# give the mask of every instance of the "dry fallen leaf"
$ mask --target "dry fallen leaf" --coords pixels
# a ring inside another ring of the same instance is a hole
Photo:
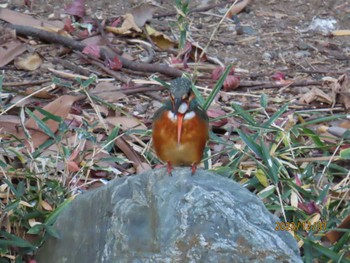
[[[115,90],[119,88],[121,88],[110,82],[100,82],[95,86],[96,87],[89,92],[94,95],[95,95],[104,100],[111,103],[120,101],[121,100],[125,98],[126,96],[127,95],[122,92],[118,91]]]
[[[51,211],[53,210],[52,206],[47,202],[43,200],[41,200],[40,203],[41,206],[44,210]]]
[[[90,55],[95,58],[100,58],[100,47],[94,44],[90,44],[92,45],[88,45],[83,49],[82,53],[89,55]]]
[[[17,69],[21,69],[31,71],[33,71],[39,68],[43,62],[41,58],[37,53],[32,53],[34,54],[30,54],[24,57],[20,57],[16,58],[14,63]]]
[[[51,87],[53,88],[49,89],[42,89],[42,90],[38,92],[38,89],[33,87],[34,88],[28,88],[24,90],[23,94],[26,95],[32,95],[32,97],[44,99],[49,99],[56,98],[57,96],[57,95],[50,93],[56,88],[55,84],[52,84]]]
[[[284,73],[280,71],[276,71],[271,77],[271,79],[275,80],[276,81],[281,81],[286,79],[285,73]]]
[[[65,95],[60,97],[46,105],[43,109],[48,112],[52,114],[60,117],[64,119],[66,118],[72,106],[75,101],[80,99],[84,96],[75,96]],[[31,118],[24,124],[29,131],[31,135],[34,148],[40,145],[46,141],[50,137],[38,128],[35,120]],[[51,120],[47,120],[46,124],[54,134],[57,131],[59,124],[58,122]],[[39,112],[34,110],[34,114],[41,119],[45,117]],[[26,137],[22,129],[17,136],[21,138],[25,139]]]
[[[211,76],[212,80],[218,80],[226,69],[225,67],[218,66],[213,69],[212,74]],[[235,69],[236,68],[232,67],[229,73],[229,75],[233,75],[235,71]]]
[[[205,50],[197,43],[189,43],[191,44],[191,48],[190,57],[193,61],[199,61],[199,57],[200,59],[200,61],[203,62],[207,61],[207,56],[205,52],[204,53],[203,52]],[[203,53],[202,57],[201,55]]]
[[[111,69],[116,71],[121,69],[122,67],[122,63],[119,58],[118,56],[115,56],[112,60],[108,59],[108,67]]]
[[[119,173],[116,168],[116,164],[115,162],[110,160],[105,160],[107,159],[111,157],[111,156],[108,152],[104,151],[96,151],[96,144],[91,142],[92,141],[86,141],[85,146],[83,150],[84,153],[89,153],[85,155],[84,154],[82,163],[87,162],[88,162],[94,165],[95,166],[108,168],[107,167],[113,168],[113,170],[116,174],[120,174]],[[99,136],[98,142],[99,141],[101,141],[104,136]],[[96,168],[95,172],[99,171],[100,175],[103,176],[100,171]]]
[[[329,127],[328,130],[329,133],[339,138],[342,138],[345,132],[349,130],[341,127]]]
[[[106,29],[106,31],[111,32],[115,34],[120,34],[125,35],[130,34],[134,31],[135,32],[142,32],[142,30],[137,26],[135,21],[133,15],[129,13],[127,13],[122,17],[124,18],[124,22],[122,23],[121,27],[116,28],[116,27],[107,26]]]
[[[142,160],[143,158],[131,147],[123,137],[119,137],[119,138],[115,140],[115,144],[126,156],[132,163],[135,169],[135,170],[139,169],[138,165],[139,166],[143,164]]]
[[[305,94],[300,97],[299,101],[302,103],[310,104],[312,102],[316,100],[321,101],[332,105],[333,101],[332,97],[328,95],[318,88],[314,87],[312,90]]]
[[[333,36],[349,36],[350,34],[350,30],[334,30],[336,31],[332,31],[331,34]]]
[[[238,88],[240,84],[240,78],[237,76],[228,75],[225,80],[223,85],[224,89],[224,91],[228,92]]]
[[[18,126],[20,125],[20,120],[18,116],[10,115],[1,115],[0,118],[0,133],[3,134],[8,134],[13,135],[17,133]],[[3,136],[2,134],[1,136]]]
[[[220,107],[212,106],[207,110],[207,112],[208,116],[212,119],[219,118],[217,117],[225,116],[226,114]],[[211,121],[210,124],[215,127],[220,127],[224,126],[228,122],[227,118],[222,118],[222,119],[214,121]]]
[[[130,12],[133,16],[136,24],[139,28],[140,27],[144,26],[146,22],[152,18],[154,13],[155,12],[157,7],[156,6],[149,3],[144,3],[132,9]]]
[[[107,122],[114,126],[121,125],[121,126],[123,130],[132,129],[147,129],[145,125],[139,120],[133,117],[130,117],[121,116],[117,117],[108,117],[106,118]]]
[[[291,201],[291,206],[297,208],[298,206],[298,196],[296,191],[294,190],[292,190],[290,199]]]
[[[323,125],[321,125],[316,128],[316,130],[317,134],[321,136],[319,137],[323,139],[321,140],[324,142],[335,144],[336,144],[338,140],[339,142],[339,138],[329,132],[329,129],[330,127]]]
[[[41,225],[42,223],[35,220],[35,218],[32,218],[28,220],[29,225],[31,226],[29,227],[34,227],[36,225]]]
[[[67,14],[75,16],[82,18],[84,17],[85,13],[85,1],[83,0],[74,0],[73,3],[68,6],[67,5],[66,12]]]
[[[13,60],[19,55],[26,51],[26,47],[25,44],[15,40],[16,41],[11,41],[0,45],[0,67],[3,67],[9,63]]]
[[[240,13],[250,2],[250,0],[244,0],[239,3],[232,6],[232,7],[227,14],[227,17],[230,18],[231,18],[236,14]]]
[[[83,97],[81,96],[64,95],[46,105],[43,109],[48,112],[56,116],[58,116],[62,118],[66,118],[70,110],[73,103],[77,100],[81,99]],[[56,123],[58,122],[51,120],[47,120],[46,124],[51,130],[54,134],[57,131],[59,123]],[[34,119],[29,119],[25,124],[28,129],[38,129],[37,125]],[[44,117],[43,114],[37,111],[34,111],[34,114],[41,119],[45,118]]]
[[[80,171],[80,168],[78,164],[74,161],[66,161],[66,165],[68,170],[68,172],[76,172]]]
[[[273,12],[269,12],[260,10],[256,10],[255,13],[256,16],[269,17],[280,19],[286,17],[288,17],[288,15],[283,13]]]
[[[41,27],[54,28],[57,30],[63,28],[64,24],[60,21],[52,21],[48,22],[44,20],[39,20],[32,17],[28,15],[18,12],[13,11],[5,8],[6,9],[0,9],[0,20],[3,20],[11,24],[35,27]]]
[[[332,83],[331,87],[332,91],[333,99],[337,98],[335,102],[334,100],[333,106],[336,102],[338,102],[344,105],[344,107],[348,113],[350,110],[350,81],[347,75],[345,74],[344,74],[338,78],[336,82]]]
[[[341,237],[345,232],[335,231],[337,230],[331,230],[333,231],[328,231],[326,234],[326,238],[332,243],[334,243],[340,239]],[[348,215],[337,228],[339,228],[350,229],[350,215]]]
[[[174,42],[171,38],[164,34],[156,30],[150,26],[146,24],[145,27],[146,30],[152,40],[159,48],[163,50],[173,48],[176,46],[176,42]]]
[[[136,173],[139,174],[140,174],[147,171],[151,170],[152,168],[148,163],[144,162],[140,163],[136,168]]]

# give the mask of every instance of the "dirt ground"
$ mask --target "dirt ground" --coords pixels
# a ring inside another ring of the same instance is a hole
[[[322,0],[304,1],[278,1],[273,0],[269,1],[253,1],[233,20],[225,19],[216,34],[210,39],[213,31],[217,26],[229,5],[214,8],[205,12],[194,12],[190,16],[189,38],[203,48],[210,40],[207,55],[218,58],[223,64],[233,63],[235,68],[241,69],[241,81],[258,80],[269,80],[274,72],[281,71],[285,73],[289,79],[302,80],[309,78],[316,80],[326,76],[338,77],[341,73],[349,72],[350,50],[350,36],[330,37],[330,31],[338,29],[350,29],[350,2],[342,0],[326,1]],[[94,16],[101,18],[107,18],[116,17],[124,14],[138,1],[98,1],[86,0],[87,11]],[[62,2],[52,1],[34,1],[32,12],[23,6],[23,1],[16,0],[11,2],[10,8],[31,13],[38,17],[47,18],[50,14],[61,11],[67,1]],[[153,19],[149,22],[153,27],[171,37],[176,38],[176,31],[172,30],[171,24],[177,21],[175,16],[167,16],[159,19]],[[160,14],[175,10],[173,1],[153,1],[158,7],[156,14]],[[210,4],[216,4],[225,1],[191,1],[190,7],[200,7]],[[15,80],[15,76],[10,73],[7,80]],[[159,62],[163,62],[161,56],[156,58]],[[23,79],[26,76],[14,74]],[[30,77],[34,77],[31,73],[26,75]],[[318,24],[316,19],[321,19]]]
[[[249,70],[249,72],[258,74],[262,72],[267,73],[271,71],[282,70],[293,76],[302,70],[337,71],[343,71],[349,69],[350,51],[350,36],[332,38],[327,36],[327,32],[323,32],[321,28],[310,29],[313,19],[334,19],[334,29],[350,29],[350,2],[343,0],[334,0],[330,1],[320,0],[305,1],[301,0],[295,1],[286,0],[256,1],[252,0],[246,10],[238,15],[238,19],[243,29],[243,34],[237,33],[237,27],[233,20],[232,23],[227,19],[220,28],[211,43],[208,54],[217,57],[225,64],[232,62],[238,67]],[[229,5],[219,8],[215,8],[206,12],[194,13],[190,15],[192,22],[189,30],[191,38],[203,47],[207,44],[214,29]],[[122,15],[139,1],[95,1],[87,0],[86,4],[92,13],[98,14],[105,18]],[[174,11],[174,1],[166,0],[162,1],[154,1],[158,6],[158,13]],[[200,7],[225,1],[196,0],[191,2],[190,7]],[[151,25],[162,25],[164,30],[164,21],[168,24],[175,21],[175,17],[166,17],[159,20],[151,20]],[[63,4],[57,5],[57,1],[43,1],[48,3],[46,8],[48,12],[52,7],[57,8]]]
[[[212,76],[213,69],[219,65],[223,66],[232,63],[235,69],[234,75],[240,78],[240,86],[228,92],[220,91],[208,111],[208,115],[211,119],[229,114],[235,111],[231,105],[234,101],[245,109],[261,109],[261,94],[267,94],[268,104],[259,118],[269,117],[289,102],[293,102],[288,109],[317,110],[317,118],[347,111],[344,103],[335,100],[335,96],[324,103],[326,97],[331,97],[332,90],[325,80],[336,82],[340,76],[350,76],[350,34],[332,35],[336,30],[350,30],[350,2],[346,0],[294,0],[272,0],[262,1],[252,0],[245,9],[232,19],[227,18],[220,22],[233,1],[190,0],[192,9],[216,4],[217,6],[206,11],[193,12],[187,16],[189,23],[187,39],[203,48],[208,46],[205,54],[211,59],[186,69],[182,60],[178,63],[181,70],[198,75],[196,86],[208,96],[216,81]],[[104,166],[116,168],[123,174],[128,175],[142,172],[143,164],[150,164],[145,168],[158,165],[153,156],[141,159],[151,147],[150,134],[153,114],[167,96],[167,92],[160,92],[160,87],[149,83],[149,76],[156,76],[166,81],[175,77],[164,74],[131,70],[124,67],[116,71],[119,75],[129,77],[140,90],[128,93],[129,83],[116,81],[103,68],[105,61],[101,62],[102,66],[92,65],[93,59],[82,60],[77,54],[60,46],[21,36],[20,41],[25,44],[25,52],[21,54],[38,53],[43,62],[38,69],[31,71],[20,69],[12,61],[0,68],[0,75],[4,75],[0,96],[8,95],[0,98],[0,106],[8,104],[5,113],[16,120],[16,126],[9,122],[7,133],[15,133],[22,124],[18,119],[21,107],[25,106],[29,108],[42,107],[64,95],[75,95],[84,90],[75,77],[76,71],[66,78],[61,73],[71,72],[63,64],[64,60],[85,70],[87,79],[93,73],[108,84],[112,83],[112,93],[101,94],[104,88],[95,83],[88,85],[88,91],[100,98],[98,111],[92,108],[87,99],[72,106],[75,99],[67,106],[68,110],[62,118],[65,119],[69,111],[78,121],[89,120],[95,125],[101,117],[110,117],[112,127],[122,127],[123,134],[130,129],[143,130],[140,136],[137,132],[124,140],[133,142],[132,146],[116,140],[117,148],[132,162],[108,163]],[[62,26],[66,17],[60,17],[64,12],[64,6],[72,1],[32,0],[32,9],[24,5],[25,0],[0,0],[0,4],[20,14],[25,13],[39,20],[46,20],[51,16],[59,17]],[[108,19],[110,23],[128,12],[138,1],[104,0],[86,0],[87,18]],[[175,11],[174,5],[175,1],[165,0],[152,1],[157,7],[155,14],[148,22],[153,28],[171,38],[178,44],[179,33],[176,27],[177,19],[175,15],[155,16]],[[109,34],[110,41],[130,59],[137,61],[143,49],[129,40],[134,37]],[[215,134],[223,137],[232,134],[235,128],[239,127],[240,119],[232,116],[223,124],[215,125],[216,120],[210,123]],[[180,51],[176,47],[165,50],[156,49],[152,64],[167,63]],[[213,151],[213,168],[217,164],[225,166],[229,159],[226,155],[221,158],[222,145],[209,145]],[[302,102],[299,98],[316,88],[323,98]],[[0,19],[0,48],[8,42],[4,33],[6,23]],[[115,178],[114,174],[98,171],[89,175],[93,178]],[[32,96],[33,91],[52,86],[56,86],[41,97]],[[350,85],[346,90],[348,109],[350,109]],[[53,77],[57,77],[61,81],[58,86],[52,84]],[[103,184],[96,179],[96,188]],[[87,144],[86,148],[90,151],[94,146]],[[69,125],[78,125],[71,119]],[[106,101],[115,107],[105,106]],[[58,57],[63,58],[58,62],[53,60]],[[64,170],[65,164],[56,169]],[[76,167],[70,167],[72,175]],[[345,129],[350,127],[348,119]],[[102,126],[96,128],[97,135]],[[291,85],[304,82],[305,85]],[[31,97],[24,101],[23,96]],[[218,111],[211,113],[212,108]],[[50,113],[55,115],[59,110]],[[139,34],[135,39],[141,39]]]

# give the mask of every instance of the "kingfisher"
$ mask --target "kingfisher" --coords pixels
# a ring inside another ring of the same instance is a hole
[[[167,164],[167,170],[170,175],[174,166],[191,166],[192,175],[196,172],[197,166],[201,161],[206,143],[209,137],[209,119],[207,114],[200,106],[192,89],[192,82],[184,77],[174,79],[170,83],[169,93],[169,98],[160,109],[156,111],[153,117],[152,139],[155,151],[159,159]]]

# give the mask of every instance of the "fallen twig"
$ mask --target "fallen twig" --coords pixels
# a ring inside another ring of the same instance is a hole
[[[217,7],[221,7],[226,5],[232,2],[233,1],[225,1],[225,2],[214,4],[213,4],[198,8],[193,8],[187,13],[204,12]],[[175,12],[170,12],[162,14],[153,15],[153,18],[160,18],[169,16],[173,16],[177,15],[177,14],[176,10]]]
[[[22,82],[6,82],[2,83],[2,86],[5,87],[11,87],[28,86],[34,86],[43,84],[49,82],[51,82],[51,79],[45,79],[41,80],[32,81]]]
[[[70,70],[81,75],[88,76],[92,73],[90,71],[83,68],[82,67],[71,63],[66,60],[65,60],[58,58],[53,58],[52,62],[55,64],[60,64],[65,68]]]
[[[299,71],[304,73],[311,74],[320,74],[333,75],[337,75],[350,74],[350,71],[337,71],[321,70],[301,70]]]
[[[297,164],[304,163],[318,162],[325,161],[330,161],[328,160],[336,161],[341,160],[341,157],[339,156],[334,156],[336,157],[330,156],[322,156],[318,157],[312,157],[300,158],[296,158],[294,159],[295,163],[299,163]],[[241,166],[255,166],[256,164],[256,162],[254,161],[245,161],[240,163]]]
[[[127,77],[127,76],[122,74],[107,67],[100,62],[95,60],[95,58],[91,56],[83,54],[84,53],[79,52],[75,52],[78,56],[84,59],[90,61],[88,62],[100,68],[107,73],[116,79],[122,82],[127,84],[131,83],[131,78]]]
[[[250,89],[251,90],[265,89],[274,88],[293,87],[315,86],[320,86],[324,84],[324,81],[295,81],[297,82],[287,83],[276,84],[270,83],[256,83],[252,82],[246,83],[242,82],[239,87],[245,87]]]
[[[109,60],[113,60],[117,56],[122,63],[123,67],[134,70],[153,73],[156,72],[166,75],[174,77],[180,77],[183,72],[177,69],[170,67],[165,64],[154,64],[142,63],[129,60],[121,56],[110,50],[101,47],[100,54],[103,59]],[[45,42],[57,44],[60,44],[77,51],[83,51],[86,45],[73,39],[69,38],[53,33],[32,27],[16,25],[9,25],[9,27],[16,30],[17,34],[37,38]]]

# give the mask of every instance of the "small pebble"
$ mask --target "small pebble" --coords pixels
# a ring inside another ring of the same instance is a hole
[[[310,57],[311,55],[312,54],[308,51],[300,51],[295,53],[295,57],[298,58]]]

